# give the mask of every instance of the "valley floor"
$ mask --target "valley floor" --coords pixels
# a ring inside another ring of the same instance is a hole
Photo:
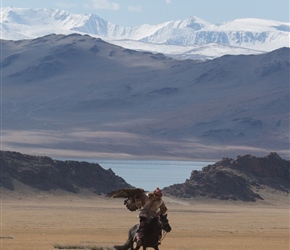
[[[43,194],[24,196],[9,195],[1,194],[1,223],[0,248],[4,250],[43,250],[54,249],[55,245],[66,246],[101,246],[110,248],[115,244],[122,244],[126,241],[128,229],[138,221],[137,212],[131,212],[124,207],[122,199],[108,199],[103,197],[60,195],[62,196],[54,196]],[[194,201],[178,200],[174,198],[164,197],[169,210],[168,215],[172,229],[167,235],[160,246],[160,250],[246,250],[289,250],[289,196],[284,196],[274,204],[268,202],[250,203],[232,202]]]

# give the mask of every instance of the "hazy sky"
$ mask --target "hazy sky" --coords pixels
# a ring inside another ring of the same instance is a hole
[[[246,17],[267,19],[285,22],[289,22],[289,0],[1,0],[1,7],[13,6],[14,7],[63,9],[78,14],[93,13],[106,20],[114,24],[131,27],[143,24],[156,24],[173,20],[179,20],[194,16],[198,17],[213,24],[215,24],[240,18],[248,18]]]

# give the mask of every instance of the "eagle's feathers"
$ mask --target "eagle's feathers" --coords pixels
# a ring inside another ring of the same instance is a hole
[[[144,189],[138,188],[125,188],[123,189],[122,189],[110,192],[111,193],[107,194],[107,197],[116,198],[141,198],[145,192]]]
[[[140,202],[145,193],[144,189],[138,188],[125,188],[123,189],[117,190],[109,193],[108,195],[107,193],[107,197],[116,198],[128,198],[124,201],[124,205],[128,208],[127,209],[131,211],[135,211],[140,208]]]

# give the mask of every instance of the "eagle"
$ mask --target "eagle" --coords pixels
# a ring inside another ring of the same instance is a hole
[[[114,191],[113,191],[107,194],[106,196],[112,198],[126,198],[128,199],[124,200],[124,204],[127,208],[127,209],[131,211],[135,211],[140,208],[140,204],[138,204],[138,200],[140,202],[144,197],[146,194],[145,195],[145,190],[141,188],[123,188],[125,189],[121,189]]]

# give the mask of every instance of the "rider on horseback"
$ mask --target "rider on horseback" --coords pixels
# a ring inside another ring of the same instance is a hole
[[[144,234],[144,227],[146,223],[146,221],[151,219],[160,215],[164,215],[167,211],[167,209],[164,202],[162,198],[162,194],[161,190],[157,187],[154,191],[147,194],[146,196],[145,192],[140,199],[136,199],[136,204],[137,206],[140,210],[139,216],[140,222],[136,237],[137,239],[137,244],[140,245],[142,244],[142,238]]]

